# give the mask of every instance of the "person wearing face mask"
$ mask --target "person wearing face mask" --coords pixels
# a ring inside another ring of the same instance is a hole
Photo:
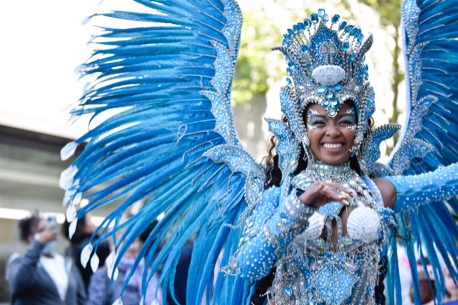
[[[21,240],[29,244],[29,248],[24,256],[18,255],[11,258],[7,266],[7,272],[6,276],[10,286],[10,294],[12,305],[80,305],[84,304],[86,298],[86,294],[81,275],[71,259],[53,252],[53,246],[55,245],[57,234],[55,219],[44,219],[36,212],[29,217],[24,218],[19,222],[20,236]]]

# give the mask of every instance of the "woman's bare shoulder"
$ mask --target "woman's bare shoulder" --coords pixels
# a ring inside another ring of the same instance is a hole
[[[377,178],[373,180],[375,181],[375,183],[380,191],[384,202],[385,207],[393,209],[396,199],[396,192],[394,187],[391,182],[385,179],[381,178]]]

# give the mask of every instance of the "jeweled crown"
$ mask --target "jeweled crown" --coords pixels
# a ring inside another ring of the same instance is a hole
[[[365,41],[361,30],[345,21],[340,22],[340,16],[336,14],[330,19],[324,9],[319,9],[317,13],[312,14],[310,18],[296,24],[284,35],[283,45],[272,49],[279,50],[284,54],[288,66],[287,71],[293,82],[288,78],[288,87],[294,91],[296,99],[295,109],[301,113],[309,103],[319,103],[327,112],[331,118],[336,116],[341,105],[347,100],[351,100],[355,106],[358,119],[355,143],[358,147],[362,140],[367,125],[367,121],[372,115],[375,110],[374,93],[369,81],[368,68],[364,61],[366,52],[370,49],[373,41],[372,34]],[[302,118],[302,114],[296,117]],[[304,135],[298,136],[303,139]]]

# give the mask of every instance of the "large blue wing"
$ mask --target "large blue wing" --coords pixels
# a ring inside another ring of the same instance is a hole
[[[241,231],[230,229],[257,201],[263,187],[264,170],[240,144],[233,122],[230,96],[240,39],[242,17],[238,4],[232,0],[134,0],[144,8],[141,12],[113,11],[92,15],[92,21],[100,17],[133,22],[141,25],[122,28],[102,27],[101,33],[92,40],[95,50],[90,59],[80,67],[81,76],[93,78],[73,112],[74,116],[90,115],[92,119],[104,117],[106,113],[116,112],[80,138],[66,146],[62,152],[64,158],[72,154],[76,146],[86,142],[85,148],[71,167],[62,174],[61,185],[66,191],[65,202],[70,202],[69,215],[79,217],[108,203],[117,206],[98,229],[100,235],[117,239],[117,262],[130,245],[155,218],[162,217],[140,251],[153,271],[162,270],[160,276],[163,289],[173,289],[176,265],[183,246],[189,239],[194,241],[188,289],[187,304],[200,304],[204,296],[208,303],[230,304],[242,296],[247,284],[236,277],[225,277],[220,274],[214,280],[214,268],[217,263],[224,265],[235,251]],[[124,223],[121,218],[131,205],[139,201],[146,202],[140,211]],[[86,197],[90,203],[74,213],[74,205]],[[98,245],[96,241],[85,250]],[[150,275],[146,273],[143,279],[147,280]],[[71,228],[75,227],[76,219],[72,223]]]
[[[402,7],[404,32],[404,50],[406,62],[406,82],[407,86],[406,121],[397,145],[391,156],[388,165],[396,175],[405,175],[418,174],[431,171],[458,161],[458,117],[455,112],[458,103],[458,0],[405,0]],[[445,202],[436,202],[429,205],[421,206],[418,210],[399,215],[400,221],[399,233],[402,233],[411,265],[413,280],[417,284],[417,269],[415,261],[425,262],[424,258],[426,255],[434,268],[435,281],[439,292],[443,289],[443,280],[438,252],[454,278],[457,278],[456,269],[451,266],[458,254],[455,243],[458,238],[458,229],[451,212],[458,214],[458,203],[455,197]],[[420,300],[418,286],[414,284],[416,300]],[[423,251],[414,250],[415,245]],[[415,252],[420,252],[419,256],[415,256]],[[405,221],[409,226],[404,226]]]

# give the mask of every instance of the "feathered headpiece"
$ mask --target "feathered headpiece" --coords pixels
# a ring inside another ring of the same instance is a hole
[[[288,79],[288,85],[282,89],[281,98],[282,110],[287,117],[297,140],[303,143],[306,149],[309,142],[302,114],[306,106],[312,103],[319,103],[327,112],[330,118],[336,117],[341,105],[346,101],[350,101],[354,104],[358,120],[357,124],[354,151],[357,152],[363,144],[364,136],[370,133],[368,122],[375,110],[374,92],[369,82],[368,67],[365,63],[365,55],[372,45],[373,41],[372,35],[365,39],[360,29],[342,20],[339,25],[340,16],[336,14],[330,19],[323,9],[319,9],[318,13],[314,13],[303,21],[296,24],[284,34],[283,45],[272,49],[279,50],[284,54],[288,66],[287,71],[292,80]],[[397,127],[384,134],[390,137],[399,128]],[[379,144],[382,139],[377,139]]]

